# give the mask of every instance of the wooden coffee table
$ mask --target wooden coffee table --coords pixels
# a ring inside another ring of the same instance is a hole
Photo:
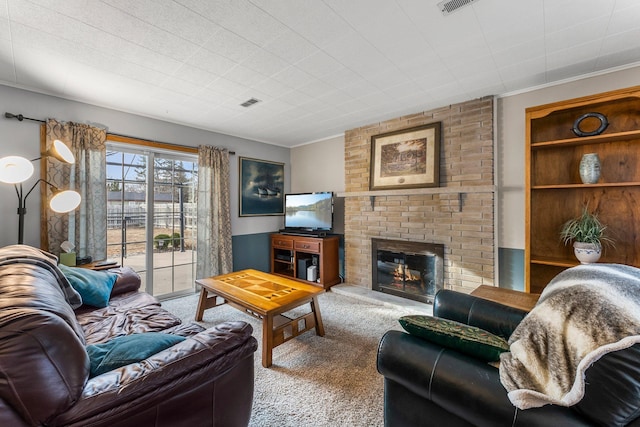
[[[318,295],[324,292],[323,288],[307,284],[290,279],[251,269],[240,271],[214,277],[196,280],[196,284],[202,287],[196,314],[196,320],[201,321],[205,310],[227,303],[231,306],[262,320],[263,329],[262,336],[262,364],[265,368],[271,366],[273,348],[301,334],[314,328],[317,335],[324,336],[324,329],[317,299]],[[311,312],[294,318],[286,317],[281,314],[310,302]]]

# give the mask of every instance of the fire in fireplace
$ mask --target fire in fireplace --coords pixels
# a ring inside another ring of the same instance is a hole
[[[381,239],[372,239],[372,257],[374,261],[372,271],[372,289],[378,291],[419,301],[431,303],[436,292],[443,287],[443,276],[444,272],[443,261],[444,245],[419,242],[401,241]]]

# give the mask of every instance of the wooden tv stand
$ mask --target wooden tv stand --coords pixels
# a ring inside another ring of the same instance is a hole
[[[271,237],[270,257],[271,261],[271,273],[306,283],[317,285],[326,289],[336,284],[340,283],[338,250],[339,246],[339,236],[320,237],[274,233]],[[317,281],[306,280],[306,266],[317,265]]]

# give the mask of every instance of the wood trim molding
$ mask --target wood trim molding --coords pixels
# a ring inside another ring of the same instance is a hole
[[[114,134],[107,133],[107,140],[109,141],[148,147],[167,150],[178,151],[183,153],[198,154],[198,148],[162,142]]]
[[[49,245],[46,221],[46,210],[48,206],[47,199],[47,186],[40,183],[40,190],[40,245],[41,249],[48,251]],[[40,153],[46,152],[46,124],[40,124]],[[47,163],[46,156],[42,156],[40,160],[40,179],[46,179],[47,169]]]

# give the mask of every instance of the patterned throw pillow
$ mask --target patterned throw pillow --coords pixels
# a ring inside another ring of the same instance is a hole
[[[453,349],[487,362],[498,361],[501,353],[509,350],[509,346],[506,340],[482,329],[446,319],[422,315],[402,316],[399,321],[403,328],[411,334],[447,348]]]

